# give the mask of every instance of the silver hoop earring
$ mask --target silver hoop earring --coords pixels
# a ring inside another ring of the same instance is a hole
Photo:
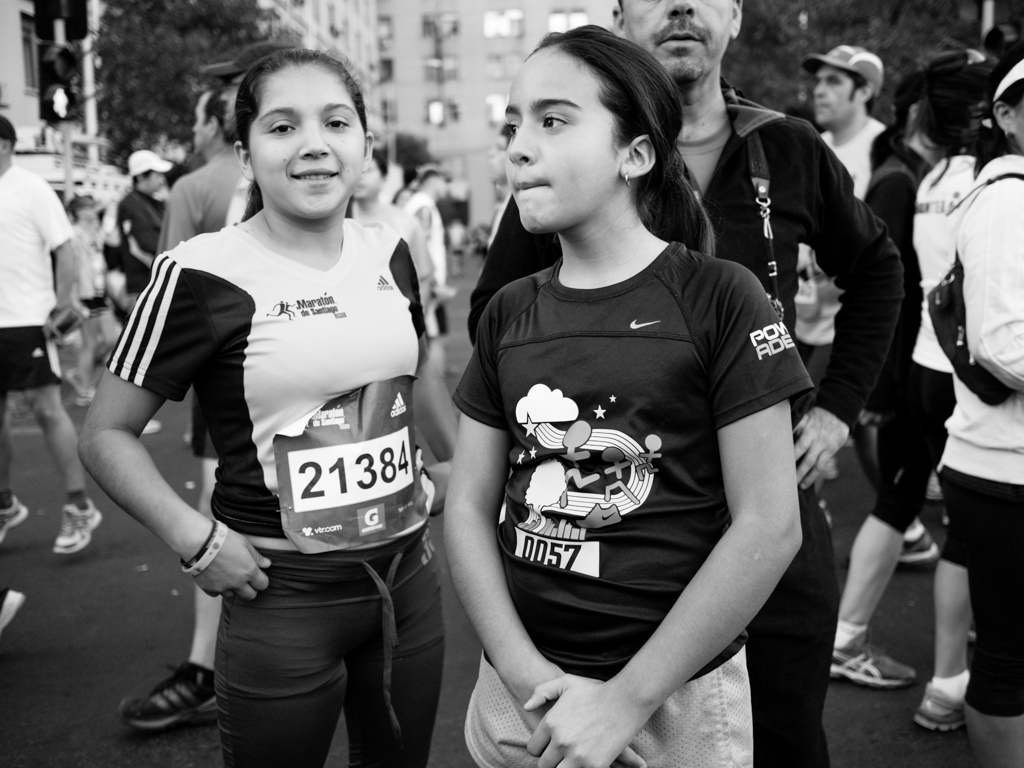
[[[627,186],[627,187],[631,185],[630,184],[629,174],[627,170],[624,175],[624,179]]]

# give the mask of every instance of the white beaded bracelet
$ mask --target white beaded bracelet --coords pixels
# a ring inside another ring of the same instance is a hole
[[[198,555],[188,564],[182,562],[182,571],[194,577],[207,568],[219,553],[227,537],[229,528],[219,521],[214,521],[214,527],[210,537]]]

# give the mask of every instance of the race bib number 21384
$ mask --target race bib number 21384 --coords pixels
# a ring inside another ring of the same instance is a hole
[[[426,495],[418,480],[412,407],[412,376],[406,376],[369,384],[361,389],[332,399],[273,438],[282,528],[286,537],[302,552],[313,553],[352,548],[400,536],[426,523]]]
[[[412,483],[413,475],[412,451],[407,427],[391,434],[357,443],[331,446],[295,451],[288,454],[288,468],[294,496],[294,512],[299,513],[370,502],[404,488]]]

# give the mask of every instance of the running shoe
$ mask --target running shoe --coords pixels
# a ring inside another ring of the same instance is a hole
[[[910,667],[899,663],[861,639],[841,649],[833,648],[830,676],[834,679],[845,678],[855,683],[873,688],[888,689],[908,687],[916,681],[916,671]]]
[[[29,513],[28,509],[16,497],[12,496],[12,501],[11,506],[4,509],[0,509],[0,543],[2,543],[8,530],[17,526],[23,522],[27,517]]]
[[[162,424],[159,420],[151,419],[144,427],[141,433],[143,435],[150,435],[158,433],[162,430]]]
[[[159,683],[146,697],[123,699],[118,708],[123,722],[133,728],[148,731],[158,731],[182,724],[205,724],[215,722],[217,714],[212,672],[190,662],[186,662],[178,667],[171,676]]]
[[[102,522],[102,515],[89,499],[88,508],[80,511],[74,504],[66,504],[62,509],[62,518],[60,530],[53,547],[53,552],[59,554],[69,554],[77,552],[85,548],[90,543],[92,531]]]
[[[0,592],[0,633],[11,622],[25,600],[24,594],[4,587]]]
[[[964,702],[956,703],[939,691],[934,689],[931,683],[927,683],[925,695],[915,714],[913,719],[915,723],[929,730],[944,732],[955,730],[965,725]]]
[[[921,536],[912,542],[903,541],[898,563],[903,566],[917,566],[930,565],[936,563],[940,556],[940,549],[928,532],[924,531]]]

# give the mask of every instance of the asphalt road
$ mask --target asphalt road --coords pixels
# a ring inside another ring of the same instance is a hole
[[[118,722],[117,703],[126,695],[143,693],[187,657],[192,627],[192,580],[181,572],[175,557],[154,537],[117,508],[92,483],[89,490],[105,517],[89,548],[69,557],[50,552],[59,524],[62,490],[38,430],[23,413],[14,413],[15,447],[14,489],[31,510],[30,519],[9,534],[0,548],[0,584],[27,593],[27,602],[0,639],[0,766],[6,768],[155,766],[173,768],[222,766],[216,727],[186,728],[155,736],[137,735]],[[911,718],[932,670],[932,569],[898,572],[881,605],[872,628],[872,641],[886,648],[894,657],[917,668],[921,683],[905,691],[875,692],[839,682],[831,685],[825,718],[834,768],[886,767],[915,768],[963,768],[974,765],[965,731],[937,735],[913,725]],[[430,765],[437,768],[473,768],[462,738],[462,725],[479,658],[479,645],[445,579],[444,604],[447,639],[444,682]],[[873,500],[851,449],[839,454],[840,477],[826,485],[825,495],[834,514],[834,540],[842,580],[853,539]],[[184,404],[167,403],[159,414],[164,431],[142,438],[170,483],[189,502],[195,502],[198,463],[181,440],[189,416]],[[453,334],[449,340],[448,383],[453,387],[470,353],[464,322],[472,280],[470,275],[455,279],[461,293],[451,304]],[[940,506],[929,506],[922,518],[937,540],[944,538]],[[344,727],[340,727],[328,766],[347,766]],[[434,526],[435,539],[444,558],[442,526]],[[85,410],[68,405],[73,419],[80,424]]]

